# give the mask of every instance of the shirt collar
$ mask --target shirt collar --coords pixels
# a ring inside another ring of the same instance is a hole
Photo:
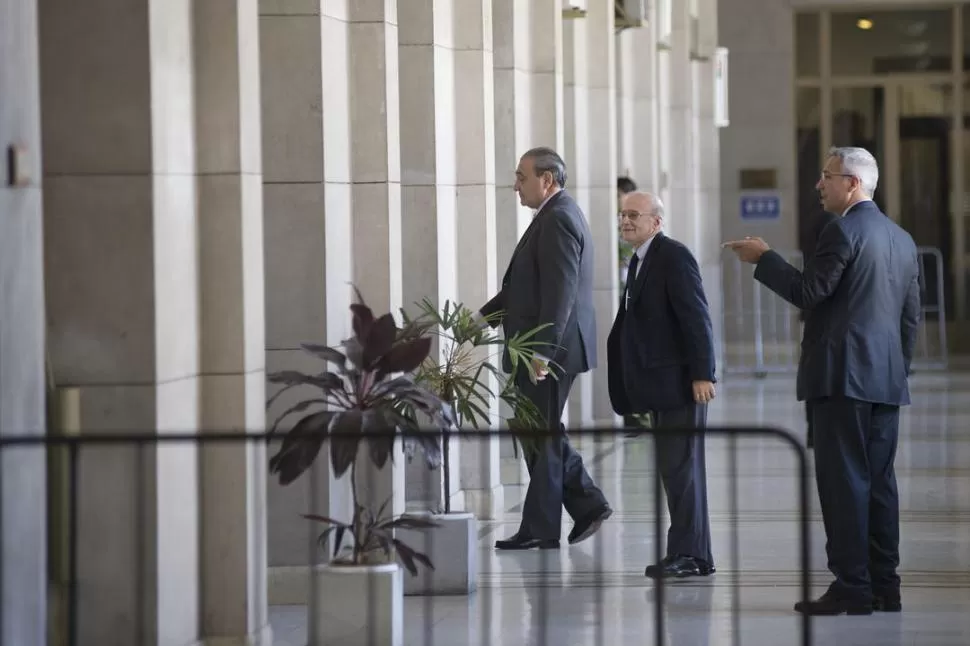
[[[851,205],[846,209],[845,209],[841,215],[841,217],[845,217],[849,211],[858,205],[863,203],[873,201],[869,198],[864,198],[856,202]]]
[[[551,199],[558,195],[562,189],[559,191],[557,191],[543,200],[543,201],[535,211],[533,214],[533,216],[537,215]]]

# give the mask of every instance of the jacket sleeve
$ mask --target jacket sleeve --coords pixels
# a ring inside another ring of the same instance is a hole
[[[907,289],[901,317],[901,339],[907,377],[910,373],[912,360],[918,334],[918,328],[921,316],[920,287],[920,276],[918,268]]]
[[[668,274],[669,295],[671,306],[685,338],[688,356],[690,377],[692,381],[706,381],[715,382],[715,365],[712,323],[699,269],[697,262],[689,250],[683,247],[677,247],[676,263]]]
[[[804,271],[800,271],[783,259],[777,252],[770,250],[764,253],[757,264],[754,275],[756,279],[788,302],[803,310],[812,310],[820,303],[828,299],[837,289],[843,273],[851,258],[851,246],[841,226],[837,223],[824,227],[814,252],[806,264]]]
[[[494,328],[499,326],[504,318],[505,302],[505,294],[506,290],[504,285],[501,290],[491,299],[480,308],[479,312],[482,317],[489,317],[493,315],[497,312],[503,312],[503,315],[494,320],[490,321],[491,326]]]
[[[560,349],[566,323],[575,305],[578,289],[582,245],[580,235],[570,221],[567,212],[558,211],[551,213],[538,232],[538,255],[539,313],[538,324],[546,326],[536,334],[535,341],[544,349],[538,352],[547,357],[555,357]]]

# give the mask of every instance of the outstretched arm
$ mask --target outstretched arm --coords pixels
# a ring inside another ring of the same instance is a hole
[[[792,266],[777,253],[770,249],[763,253],[757,264],[753,277],[790,303],[803,310],[811,310],[831,296],[837,288],[846,267],[851,258],[851,246],[841,227],[835,224],[824,228],[814,252],[802,272]]]

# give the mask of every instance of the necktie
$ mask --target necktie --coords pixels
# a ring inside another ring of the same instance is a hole
[[[630,261],[627,274],[626,287],[626,308],[630,307],[629,306],[630,293],[637,276],[637,271],[640,259],[638,254],[634,253]]]

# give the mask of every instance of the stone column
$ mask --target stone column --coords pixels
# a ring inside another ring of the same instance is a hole
[[[721,205],[720,176],[720,131],[715,120],[715,62],[707,46],[693,65],[694,143],[696,200],[695,205],[695,220],[697,224],[697,259],[700,266],[712,317],[715,339],[715,348],[718,358],[722,357],[723,319],[722,315],[724,295],[721,288]],[[701,15],[699,19],[705,21],[709,35],[716,43],[717,9],[717,0],[705,0],[700,6]],[[718,374],[724,376],[719,368]]]
[[[303,342],[336,345],[351,334],[349,307],[352,301],[353,264],[351,194],[350,22],[347,6],[329,2],[323,8],[287,2],[260,3],[260,38],[264,212],[266,363],[268,371],[317,369],[321,364],[298,349]],[[317,528],[302,520],[300,513],[313,512],[350,520],[348,479],[334,480],[327,452],[321,452],[312,470],[285,489],[272,480],[269,484],[269,594],[271,603],[305,603],[309,582],[306,565],[327,560],[328,555],[316,545]],[[309,390],[282,397],[267,414],[269,423]]]
[[[596,38],[591,32],[589,16],[566,13],[563,17],[563,84],[564,144],[561,153],[567,166],[568,181],[567,188],[593,225],[594,219],[590,211],[591,183],[591,152],[590,129],[594,124],[590,117],[590,91],[589,44]],[[567,427],[574,428],[589,426],[593,423],[592,398],[592,374],[588,373],[579,377],[573,385],[567,406]],[[579,436],[574,441],[580,451],[587,436]],[[605,250],[593,240],[597,258]]]
[[[617,280],[618,252],[618,232],[616,222],[616,145],[617,131],[615,118],[611,118],[616,112],[615,24],[613,6],[602,3],[590,3],[587,19],[589,28],[587,58],[589,84],[590,196],[589,218],[596,252],[595,257],[594,303],[597,311],[597,337],[599,366],[590,376],[592,403],[592,419],[597,426],[612,426],[615,419],[608,393],[607,382],[606,340],[613,321],[619,299],[619,288]]]
[[[628,172],[642,190],[653,192],[659,191],[661,163],[659,133],[658,86],[657,62],[658,56],[655,32],[651,19],[643,27],[625,29],[618,37],[616,69],[617,68],[618,99],[620,103],[617,138],[619,174]]]
[[[413,314],[421,302],[427,298],[440,312],[448,301],[455,305],[457,299],[456,228],[456,137],[453,0],[399,0],[399,89],[400,103],[401,209],[403,255],[403,298],[405,310]],[[443,470],[429,471],[424,460],[415,460],[407,466],[407,500],[425,508],[444,507],[443,495],[451,498],[452,510],[461,510],[464,506],[460,490],[460,442],[454,437],[449,440],[449,482],[443,483]],[[444,348],[435,343],[432,350],[442,360]]]
[[[354,282],[377,316],[390,312],[397,316],[403,304],[402,228],[398,18],[396,2],[389,0],[358,0],[349,6],[350,97],[351,207]],[[360,504],[381,506],[389,498],[388,512],[397,515],[405,510],[405,478],[403,454],[399,445],[393,460],[379,473],[368,460],[358,463]]]
[[[263,198],[260,119],[259,17],[256,0],[193,3],[199,227],[201,350],[201,419],[204,432],[265,432],[265,355],[263,237]],[[258,443],[204,445],[201,455],[202,531],[202,633],[205,644],[254,646],[273,643],[268,620],[267,589],[266,444]]]
[[[675,138],[670,143],[669,155],[670,163],[670,199],[666,204],[668,213],[667,222],[668,233],[689,247],[696,257],[699,249],[699,230],[696,214],[697,189],[695,168],[696,164],[696,135],[694,108],[694,89],[693,64],[691,60],[691,10],[689,2],[676,3],[672,4],[672,28],[669,64],[670,83],[669,130]]]
[[[531,210],[521,206],[514,191],[514,172],[521,154],[533,147],[541,145],[552,147],[561,152],[564,146],[563,89],[562,0],[493,0],[493,22],[495,114],[496,215],[497,249],[496,278],[500,282],[516,244],[531,220]],[[527,473],[523,460],[513,458],[512,442],[504,442],[502,451],[504,467],[502,481],[507,484],[520,484],[526,481]]]
[[[49,326],[48,345],[56,385],[76,387],[80,435],[140,433],[144,438],[199,429],[200,311],[191,3],[186,1],[107,0],[93,4],[61,0],[39,1],[44,178],[46,282]],[[200,633],[200,559],[198,451],[192,444],[139,447],[84,448],[80,454],[77,500],[78,643],[83,646],[181,645],[197,643]]]
[[[44,358],[45,317],[40,108],[36,2],[20,0],[0,0],[0,41],[5,49],[0,64],[0,155],[0,255],[0,437],[31,435],[42,436],[45,432]],[[47,646],[48,553],[47,474],[44,448],[6,447],[0,449],[0,638],[0,643],[22,646]],[[5,154],[9,145],[19,146],[23,152],[18,164],[23,178],[12,184],[7,181],[10,170]]]
[[[460,154],[456,157],[457,211],[461,232],[457,239],[458,299],[471,308],[477,308],[491,298],[497,287],[495,187],[495,121],[492,20],[492,0],[457,1],[454,6],[456,130]],[[501,485],[499,442],[497,438],[464,441],[461,451],[461,486],[465,494],[465,507],[480,519],[494,519],[505,510],[504,489]],[[498,402],[492,401],[490,430],[499,428]],[[501,357],[493,350],[489,358],[496,367]],[[490,382],[493,393],[498,385],[493,378]]]

